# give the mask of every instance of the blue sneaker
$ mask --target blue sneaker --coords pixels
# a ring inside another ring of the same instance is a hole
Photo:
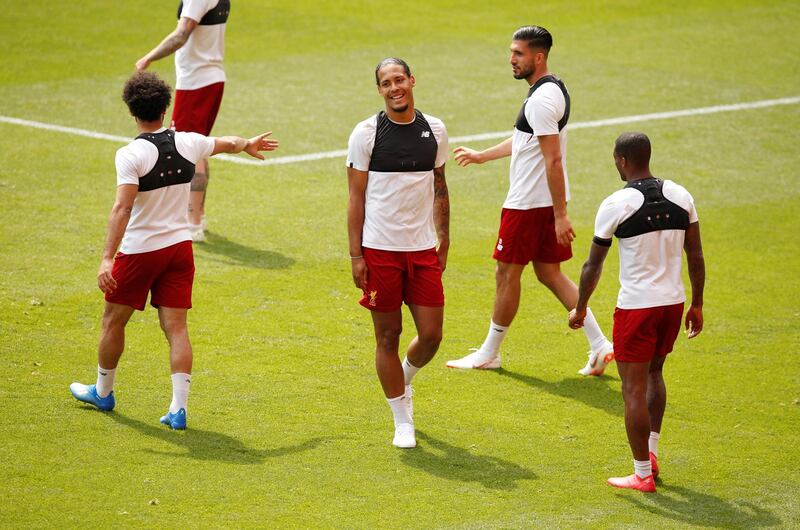
[[[170,426],[171,429],[176,430],[185,430],[187,424],[186,415],[186,411],[183,407],[175,413],[168,412],[168,413],[160,418],[160,423]]]
[[[93,405],[99,409],[105,411],[111,411],[115,406],[115,400],[113,390],[107,397],[100,397],[97,393],[95,385],[86,385],[75,382],[70,385],[70,390],[72,394],[77,400]]]

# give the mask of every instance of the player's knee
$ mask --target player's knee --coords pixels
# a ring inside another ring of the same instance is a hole
[[[396,351],[399,343],[399,339],[402,332],[402,326],[392,327],[382,329],[376,333],[376,338],[378,345],[378,351]]]
[[[559,279],[560,279],[561,273],[560,271],[545,270],[535,269],[535,273],[538,281],[542,284],[549,288],[557,284]]]
[[[495,276],[497,288],[502,288],[511,284],[516,281],[519,281],[519,279],[513,271],[512,269],[505,267],[499,264],[495,272]]]
[[[432,328],[434,329],[425,330],[421,331],[418,337],[420,341],[425,345],[430,348],[438,348],[443,338],[442,328]]]

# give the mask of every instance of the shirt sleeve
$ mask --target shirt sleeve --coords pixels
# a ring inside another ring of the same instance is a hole
[[[370,163],[372,150],[374,146],[375,136],[375,126],[367,120],[358,124],[354,129],[349,138],[348,145],[347,166],[362,171],[368,171]]]
[[[180,132],[175,135],[182,135],[182,140],[181,145],[186,149],[185,153],[181,151],[181,155],[189,161],[194,164],[210,156],[214,149],[215,141],[214,137],[207,137],[198,133],[188,132]]]
[[[435,163],[435,168],[439,168],[446,164],[449,157],[449,140],[447,131],[444,123],[440,120],[437,119],[433,121],[429,121],[438,145]]]
[[[183,3],[183,7],[181,13],[181,17],[186,17],[198,22],[202,19],[204,15],[216,5],[216,0],[185,0]]]
[[[137,156],[136,158],[129,148],[121,148],[116,152],[115,163],[118,186],[126,184],[130,184],[139,185],[140,173],[137,162]]]
[[[563,94],[558,86],[554,83],[546,83],[535,91],[525,106],[525,114],[526,118],[533,129],[535,135],[539,136],[559,134],[558,122],[564,115],[566,104]]]
[[[619,224],[619,217],[613,196],[605,199],[601,204],[596,215],[595,223],[594,236],[595,240],[607,241],[611,240]]]
[[[694,201],[693,196],[687,191],[687,195],[689,206],[688,212],[689,216],[689,223],[695,223],[699,220]]]

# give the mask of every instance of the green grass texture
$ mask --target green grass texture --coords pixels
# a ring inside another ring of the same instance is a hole
[[[570,131],[567,164],[573,198],[568,209],[578,236],[564,271],[575,280],[588,252],[596,207],[621,184],[612,163],[612,142],[624,130],[642,130],[653,140],[653,173],[688,187],[698,207],[707,268],[704,332],[691,342],[681,335],[665,367],[668,403],[660,447],[661,478],[655,496],[611,489],[604,480],[633,469],[624,429],[619,377],[613,365],[602,378],[579,377],[587,346],[583,333],[568,330],[566,312],[529,271],[524,275],[522,305],[503,347],[504,368],[496,372],[448,371],[443,364],[480,344],[488,326],[494,292],[492,251],[508,181],[508,160],[464,168],[447,163],[451,205],[451,249],[447,272],[444,341],[436,358],[414,379],[418,448],[400,451],[391,446],[392,420],[375,375],[373,325],[350,278],[345,215],[347,192],[343,158],[259,167],[212,160],[207,210],[211,230],[206,243],[195,246],[197,272],[189,325],[196,358],[187,432],[172,432],[157,423],[171,396],[166,344],[152,307],[132,317],[117,377],[117,409],[105,414],[75,402],[67,388],[72,381],[94,382],[102,299],[95,278],[115,189],[114,142],[0,123],[0,527],[539,528],[743,528],[800,526],[800,308],[800,179],[800,108],[797,104]],[[405,57],[417,78],[416,107],[443,119],[451,136],[510,130],[528,88],[512,78],[508,60],[511,33],[522,24],[542,24],[555,35],[549,65],[571,89],[573,122],[800,95],[800,4],[793,1],[593,2],[361,1],[234,1],[227,31],[225,96],[214,133],[248,136],[271,129],[282,145],[271,157],[344,149],[353,126],[383,107],[374,85],[373,68],[385,56]],[[175,3],[154,0],[62,2],[8,0],[1,21],[0,115],[131,137],[137,132],[119,94],[135,62],[175,27]],[[591,306],[608,335],[617,292],[618,257],[613,248]],[[174,64],[168,57],[152,68],[174,84]],[[413,323],[406,312],[401,348],[413,337]],[[478,149],[493,145],[492,140],[467,144]]]

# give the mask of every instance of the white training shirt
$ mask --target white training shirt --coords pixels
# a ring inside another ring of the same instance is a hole
[[[569,185],[567,177],[566,162],[567,132],[566,127],[559,132],[558,123],[563,117],[566,109],[566,102],[563,94],[557,83],[548,82],[541,85],[525,102],[525,117],[533,129],[534,135],[514,128],[509,176],[510,188],[502,208],[524,210],[553,205],[547,181],[545,160],[537,136],[552,135],[559,134],[565,185],[566,201],[570,199]]]
[[[619,279],[621,287],[618,296],[617,307],[621,309],[637,309],[670,305],[685,302],[686,298],[681,272],[682,266],[682,255],[685,236],[685,230],[660,230],[632,237],[619,239],[620,272]],[[623,188],[605,199],[601,204],[595,220],[595,238],[610,240],[620,224],[632,216],[644,204],[644,194],[632,188]],[[685,188],[669,180],[664,180],[662,191],[665,198],[687,211],[690,223],[698,222],[698,217],[692,196]]]
[[[187,41],[175,54],[176,76],[176,89],[183,90],[195,90],[219,82],[223,82],[227,79],[222,65],[224,53],[224,42],[226,23],[214,25],[197,25],[190,35]],[[186,17],[198,22],[213,8],[218,4],[219,0],[184,0],[180,17]]]
[[[356,125],[349,139],[347,165],[361,171],[369,172],[366,192],[365,215],[362,238],[362,246],[374,249],[397,251],[415,251],[436,248],[437,238],[433,219],[434,185],[433,170],[414,172],[385,172],[369,171],[370,161],[376,134],[377,116],[373,116]],[[445,164],[449,155],[447,131],[442,121],[435,117],[423,113],[438,144],[434,167],[439,168]]]
[[[188,211],[190,183],[185,183],[155,189],[150,191],[137,193],[119,251],[127,255],[153,251],[191,239],[188,224]],[[150,172],[158,160],[158,150],[155,145],[144,139],[136,139],[116,152],[117,185],[130,184],[139,185],[139,179]],[[211,155],[214,148],[214,139],[196,133],[184,132],[175,132],[175,142],[178,153],[193,164]],[[166,129],[162,128],[154,132],[161,132]]]

